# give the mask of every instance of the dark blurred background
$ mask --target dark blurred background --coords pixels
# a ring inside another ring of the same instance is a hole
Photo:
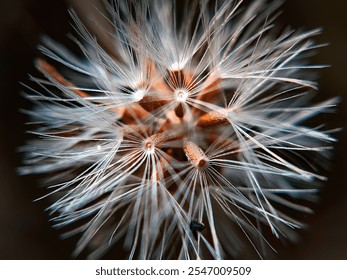
[[[42,34],[46,34],[63,43],[69,44],[66,34],[72,31],[66,3],[62,0],[0,0],[0,169],[0,259],[70,259],[76,239],[60,240],[59,231],[53,230],[43,209],[48,206],[48,201],[32,202],[45,192],[40,188],[36,176],[18,177],[15,170],[20,164],[20,156],[16,150],[28,137],[25,133],[25,117],[19,113],[19,108],[27,108],[31,106],[19,95],[23,87],[19,84],[28,80],[28,73],[35,73],[32,60],[39,54],[36,48]],[[346,127],[347,101],[347,22],[346,18],[347,1],[337,0],[287,0],[282,9],[284,12],[278,22],[283,25],[290,25],[294,28],[304,27],[305,29],[323,27],[325,32],[317,39],[321,42],[331,42],[330,46],[321,49],[318,55],[313,58],[313,62],[330,64],[333,66],[320,72],[320,92],[317,98],[322,100],[335,96],[343,97],[337,114],[325,116],[327,128]],[[321,196],[321,202],[316,208],[316,214],[309,218],[310,227],[301,233],[301,241],[294,245],[287,244],[278,247],[278,259],[347,259],[347,160],[346,130],[336,134],[339,141],[336,146],[332,169]]]

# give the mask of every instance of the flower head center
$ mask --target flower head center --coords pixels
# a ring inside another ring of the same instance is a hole
[[[188,96],[188,92],[186,90],[182,89],[179,89],[175,90],[175,93],[176,101],[181,102],[185,102]]]
[[[143,99],[146,93],[146,90],[142,89],[136,89],[138,90],[134,91],[133,96],[136,101],[139,101]]]
[[[155,149],[155,144],[151,141],[146,141],[145,140],[144,147],[147,153],[154,153]]]

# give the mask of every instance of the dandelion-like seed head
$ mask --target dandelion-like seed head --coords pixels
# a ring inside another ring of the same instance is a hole
[[[296,231],[303,227],[300,216],[312,212],[308,205],[316,200],[316,182],[326,179],[316,171],[328,160],[330,144],[335,139],[320,127],[312,128],[306,121],[320,113],[329,111],[337,104],[335,99],[312,105],[311,96],[318,86],[310,77],[311,70],[325,66],[307,64],[307,57],[319,46],[311,38],[319,34],[319,30],[298,32],[286,29],[280,34],[275,31],[275,12],[282,1],[251,1],[247,5],[240,0],[228,1],[185,1],[180,8],[176,0],[146,1],[133,0],[129,1],[104,1],[105,12],[102,16],[108,18],[107,35],[111,35],[112,40],[102,40],[103,26],[99,26],[98,41],[72,11],[78,35],[74,40],[82,50],[79,57],[47,37],[40,48],[47,58],[37,59],[37,67],[45,78],[33,78],[39,88],[29,88],[26,97],[35,104],[28,114],[32,120],[34,139],[22,148],[25,153],[24,166],[19,170],[23,174],[39,173],[48,174],[46,184],[54,201],[49,209],[56,227],[78,227],[69,234],[80,234],[81,238],[76,247],[76,254],[89,249],[91,259],[100,257],[121,242],[130,259],[218,259],[245,256],[248,244],[262,258],[271,246],[270,237],[295,239]]]

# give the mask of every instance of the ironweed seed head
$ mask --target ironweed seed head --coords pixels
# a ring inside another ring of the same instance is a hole
[[[73,12],[71,13],[78,34],[74,40],[81,50],[79,57],[51,39],[44,38],[41,50],[47,58],[39,58],[35,64],[45,78],[33,78],[41,90],[28,89],[26,97],[35,104],[28,114],[32,120],[34,139],[23,148],[25,159],[21,174],[43,173],[48,175],[49,195],[55,199],[49,210],[56,227],[79,225],[71,234],[81,234],[75,253],[79,253],[88,247],[92,251],[90,258],[98,258],[119,242],[123,243],[130,259],[192,259],[241,257],[248,243],[262,257],[267,247],[271,248],[266,239],[267,232],[278,238],[289,238],[304,225],[298,220],[300,213],[311,213],[304,201],[315,201],[316,182],[326,179],[317,173],[317,163],[324,163],[334,139],[319,127],[308,127],[307,120],[320,113],[329,111],[337,104],[335,99],[312,105],[310,101],[313,92],[317,90],[317,83],[309,78],[311,71],[324,65],[309,65],[305,59],[319,46],[311,39],[320,33],[320,29],[302,32],[286,29],[280,34],[274,30],[277,10],[282,2],[259,0],[244,4],[242,0],[226,1],[187,1],[178,14],[177,0],[105,1],[108,19],[112,26],[111,40],[107,48],[94,37]],[[287,216],[286,211],[299,215]]]

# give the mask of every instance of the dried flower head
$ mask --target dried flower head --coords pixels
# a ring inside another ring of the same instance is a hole
[[[112,26],[111,41],[101,43],[91,34],[74,13],[72,13],[78,35],[74,40],[81,50],[80,56],[73,54],[51,39],[45,38],[41,50],[48,58],[39,58],[36,65],[45,78],[34,78],[41,89],[31,89],[25,96],[36,105],[29,113],[32,120],[34,139],[23,148],[26,154],[25,166],[20,169],[22,174],[39,173],[51,174],[46,182],[55,201],[49,208],[56,227],[77,226],[70,234],[81,233],[81,238],[76,248],[77,255],[88,246],[92,251],[91,258],[98,258],[118,242],[123,243],[130,259],[191,259],[237,257],[241,256],[245,245],[250,244],[261,257],[268,245],[266,237],[271,232],[275,237],[292,238],[295,230],[304,227],[299,218],[300,213],[311,213],[304,201],[314,200],[316,189],[314,182],[326,179],[315,171],[328,155],[329,145],[334,139],[319,127],[311,128],[307,120],[319,113],[329,111],[337,101],[331,100],[310,106],[310,99],[317,86],[310,77],[311,69],[324,66],[306,64],[306,58],[319,46],[310,39],[321,31],[297,32],[287,29],[280,33],[274,29],[274,13],[282,2],[259,0],[244,4],[242,0],[226,1],[187,1],[183,3],[170,0],[152,1],[144,0],[118,1],[104,2],[108,13],[104,15]]]

